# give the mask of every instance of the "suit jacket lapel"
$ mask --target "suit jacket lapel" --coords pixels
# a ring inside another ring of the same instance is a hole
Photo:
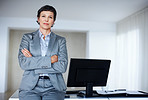
[[[38,34],[39,31],[38,30],[34,32],[33,35],[33,39],[31,45],[32,51],[30,51],[34,54],[33,55],[37,56],[41,56],[41,48],[40,43],[39,32]]]
[[[48,45],[48,49],[46,54],[47,56],[51,56],[51,52],[53,48],[56,38],[56,36],[52,31],[50,35],[50,40]]]

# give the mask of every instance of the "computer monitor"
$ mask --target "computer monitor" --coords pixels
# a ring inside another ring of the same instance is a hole
[[[109,71],[109,67],[110,67],[111,60],[95,59],[85,59],[71,58],[69,72],[68,76],[67,87],[86,87],[86,93],[85,97],[92,97],[93,95],[93,86],[106,86],[107,82],[108,75]]]

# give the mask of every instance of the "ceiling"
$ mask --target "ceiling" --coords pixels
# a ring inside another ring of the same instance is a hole
[[[54,6],[57,10],[58,14],[57,19],[64,20],[73,20],[84,21],[111,22],[115,22],[119,21],[128,16],[146,7],[148,7],[148,0],[0,0],[0,17],[12,17],[31,18],[36,18],[36,13],[38,9],[42,6],[46,4]]]

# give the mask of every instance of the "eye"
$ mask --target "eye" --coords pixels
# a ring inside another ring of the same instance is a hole
[[[51,19],[54,17],[50,16],[48,17]]]
[[[41,17],[46,17],[44,15]]]

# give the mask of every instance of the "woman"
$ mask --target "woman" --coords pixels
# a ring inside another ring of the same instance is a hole
[[[66,86],[64,82],[62,74],[66,71],[67,67],[68,59],[67,55],[66,42],[65,38],[57,35],[55,33],[51,32],[51,28],[53,25],[56,19],[56,11],[54,7],[47,5],[46,5],[42,7],[38,10],[37,18],[39,19],[37,21],[39,25],[40,26],[38,30],[34,32],[25,34],[23,35],[19,50],[19,54],[18,57],[20,66],[24,71],[24,72],[19,90],[19,99],[22,100],[64,100],[65,93],[66,89]]]

